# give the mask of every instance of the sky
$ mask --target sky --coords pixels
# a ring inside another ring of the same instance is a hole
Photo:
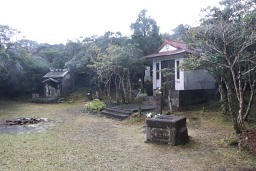
[[[143,9],[149,10],[148,11],[147,15],[156,20],[157,24],[160,28],[160,32],[163,33],[167,32],[170,33],[178,24],[188,24],[192,26],[199,25],[200,13],[201,9],[210,6],[214,6],[218,5],[219,0],[0,0],[1,7],[0,14],[0,25],[8,25],[13,28],[17,29],[21,32],[21,36],[27,39],[34,40],[40,43],[50,43],[48,44],[64,43],[68,40],[75,40],[81,37],[88,37],[94,35],[102,35],[108,31],[116,32],[118,31],[127,36],[131,35],[130,25],[135,22],[139,13]]]

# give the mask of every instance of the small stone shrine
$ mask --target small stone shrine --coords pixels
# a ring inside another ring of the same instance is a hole
[[[68,69],[50,69],[50,72],[43,76],[44,80],[42,82],[44,85],[44,96],[48,98],[51,97],[57,97],[64,96],[73,89],[74,85],[74,81]]]
[[[147,125],[146,140],[145,142],[150,143],[165,144],[169,144],[174,146],[177,145],[182,145],[188,142],[189,140],[188,133],[186,125],[186,117],[172,116],[165,115],[161,115],[155,118],[148,118],[146,122]]]

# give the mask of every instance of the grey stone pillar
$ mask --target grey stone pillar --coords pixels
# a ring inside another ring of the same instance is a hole
[[[158,113],[162,114],[163,102],[162,97],[162,93],[158,90],[154,92],[156,93],[155,94],[153,98],[154,98],[155,108],[155,110],[156,114],[160,114]]]

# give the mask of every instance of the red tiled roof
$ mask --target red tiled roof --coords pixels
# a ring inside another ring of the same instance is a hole
[[[181,42],[173,40],[165,40],[163,44],[158,48],[157,52],[158,52],[167,44],[168,44],[178,49],[187,49],[187,45],[183,42]]]
[[[144,56],[143,58],[147,58],[145,59],[157,57],[166,56],[174,55],[186,52],[191,53],[192,51],[186,47],[188,46],[183,42],[181,42],[173,40],[165,40],[163,44],[158,48],[157,53],[152,54]],[[175,50],[173,50],[162,52],[158,52],[167,44],[168,44],[178,49]]]

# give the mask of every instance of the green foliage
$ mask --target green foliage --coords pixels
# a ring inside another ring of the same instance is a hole
[[[33,56],[38,56],[44,59],[49,63],[51,67],[58,68],[63,68],[66,62],[71,58],[69,55],[69,54],[66,49],[67,49],[68,46],[69,48],[68,43],[65,47],[63,44],[55,45],[43,44],[39,44],[35,49],[33,52]]]
[[[11,43],[11,38],[18,33],[19,33],[19,31],[10,27],[6,25],[0,25],[0,49],[7,48],[11,45],[12,41]]]
[[[119,32],[114,33],[109,31],[101,36],[86,37],[83,41],[68,41],[66,45],[60,44],[51,45],[47,44],[38,44],[37,42],[29,40],[19,40],[15,42],[11,41],[19,32],[7,26],[0,25],[0,94],[13,95],[35,92],[42,90],[41,83],[42,76],[47,72],[50,67],[55,68],[69,68],[73,74],[76,80],[76,85],[89,87],[94,90],[96,89],[102,96],[109,95],[114,87],[116,90],[116,101],[130,102],[133,97],[132,91],[137,85],[138,79],[143,77],[144,71],[144,62],[141,57],[146,54],[153,53],[161,45],[161,38],[158,27],[155,20],[145,15],[147,10],[142,10],[135,23],[130,24],[133,31],[132,38],[126,37]]]
[[[143,74],[144,70],[143,60],[140,57],[144,55],[137,44],[136,44],[129,38],[122,36],[120,32],[115,33],[111,32],[106,32],[103,36],[86,38],[82,42],[78,41],[75,42],[71,41],[67,42],[66,45],[60,44],[53,45],[45,44],[37,44],[36,42],[28,40],[20,40],[15,42],[11,42],[12,37],[17,33],[15,30],[7,26],[0,26],[0,80],[0,94],[13,95],[35,92],[41,89],[41,78],[48,71],[49,67],[58,68],[69,68],[77,79],[76,83],[79,85],[88,86],[93,89],[98,89],[101,93],[108,87],[109,92],[114,83],[113,79],[117,79],[115,83],[122,84],[122,90],[127,89],[131,90],[131,85],[133,84],[133,80],[137,80]],[[120,92],[120,96],[127,100],[128,96],[128,92]]]
[[[84,107],[85,111],[95,113],[95,112],[97,113],[106,108],[106,107],[105,103],[101,101],[98,99],[93,99],[95,100],[86,103]]]
[[[132,23],[130,27],[132,30],[133,31],[132,40],[135,44],[137,44],[142,51],[144,55],[150,54],[155,52],[159,47],[161,45],[162,41],[161,37],[159,33],[159,28],[157,25],[156,21],[150,17],[146,16],[147,11],[144,8],[139,14],[137,19],[135,23]]]
[[[105,93],[110,98],[111,89],[114,87],[119,90],[116,90],[116,101],[120,101],[122,97],[122,101],[127,102],[131,97],[131,85],[143,74],[144,70],[143,60],[141,59],[142,53],[138,46],[132,43],[131,41],[117,33],[107,32],[105,35],[97,38],[93,37],[85,39],[83,46],[86,52],[83,68],[90,72],[86,73],[91,73],[90,77],[92,82],[91,87],[96,88],[102,93]],[[82,62],[81,58],[77,58],[75,57],[67,63],[67,66],[75,66],[74,69],[77,70],[77,66]],[[116,88],[119,84],[121,88]]]
[[[147,96],[147,94],[139,92],[135,98],[136,103],[140,104],[144,103],[143,102]]]
[[[181,24],[179,25],[171,31],[173,31],[173,34],[169,37],[173,40],[183,41],[186,42],[188,38],[187,37],[187,33],[188,31],[191,27],[189,25],[185,25]]]
[[[219,85],[220,101],[226,104],[221,106],[224,112],[228,110],[231,114],[234,125],[234,129],[238,132],[245,128],[244,119],[247,117],[250,110],[255,88],[255,59],[256,31],[255,27],[256,21],[256,12],[255,8],[256,4],[253,0],[244,1],[234,0],[225,0],[221,2],[221,8],[209,8],[205,9],[206,14],[204,18],[202,18],[200,26],[193,28],[189,30],[191,44],[191,49],[193,49],[197,52],[198,48],[203,50],[199,53],[196,53],[190,58],[185,61],[186,68],[197,69],[202,68],[208,70],[215,78]],[[250,101],[246,96],[250,95]]]
[[[28,40],[21,40],[14,42],[11,41],[14,36],[20,32],[7,26],[0,25],[0,95],[16,96],[20,94],[35,92],[41,85],[41,78],[47,71],[49,66],[46,61],[42,58],[38,56],[34,56],[33,53],[35,49],[38,45],[36,42]]]

